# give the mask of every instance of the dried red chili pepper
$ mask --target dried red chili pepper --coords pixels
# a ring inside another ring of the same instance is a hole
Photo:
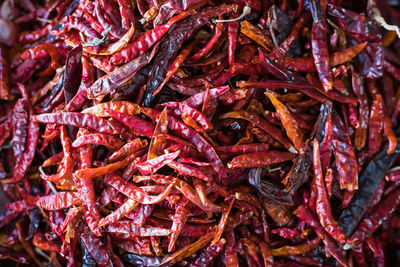
[[[105,134],[101,134],[97,133],[99,134],[92,134],[82,135],[78,138],[72,143],[72,147],[76,148],[90,144],[102,145],[114,150],[121,148],[124,144],[122,140],[114,136],[109,135]]]
[[[90,114],[99,117],[107,117],[111,115],[107,112],[107,109],[122,113],[129,115],[133,115],[140,114],[140,108],[137,104],[127,101],[114,101],[112,102],[107,102],[98,104],[82,110],[82,113]]]
[[[248,21],[246,20],[245,20],[240,23],[240,32],[244,34],[248,37],[252,39],[259,44],[268,51],[271,51],[274,46],[270,38],[266,35],[259,29]]]
[[[13,177],[13,181],[16,182],[20,180],[24,177],[30,166],[33,160],[39,136],[39,126],[33,119],[33,107],[29,97],[28,93],[23,85],[18,85],[24,98],[27,99],[28,103],[29,117],[28,134],[26,143],[27,145],[20,159],[14,168]]]
[[[275,164],[286,161],[289,161],[295,158],[296,154],[288,152],[272,151],[271,150],[266,152],[258,152],[247,154],[240,155],[236,157],[230,162],[228,164],[228,168],[247,168],[262,167]]]
[[[14,107],[13,112],[13,138],[12,138],[14,157],[16,162],[19,161],[25,149],[27,139],[29,118],[28,115],[28,105],[27,100],[22,98],[18,100]]]
[[[67,208],[73,205],[77,205],[81,204],[81,201],[79,197],[78,193],[70,191],[63,191],[47,196],[39,197],[36,201],[36,205],[40,208],[48,210],[58,210],[62,209]]]
[[[0,45],[0,99],[4,100],[8,100],[9,98],[10,90],[9,86],[10,75],[10,71],[8,63],[6,57],[6,48],[2,45]]]
[[[107,134],[116,135],[120,134],[132,139],[133,135],[129,132],[128,132],[123,128],[116,124],[110,121],[88,114],[79,113],[75,112],[64,112],[62,113],[42,114],[33,116],[32,119],[36,125],[37,122],[44,123],[53,123],[72,126],[81,128],[85,128]]]
[[[332,141],[336,163],[337,168],[339,177],[340,189],[346,189],[352,191],[358,189],[358,178],[357,163],[351,141],[347,131],[338,113],[334,112],[332,114]]]
[[[159,203],[167,197],[171,190],[174,184],[169,185],[164,192],[157,196],[152,196],[145,193],[145,192],[134,185],[128,182],[122,178],[116,175],[107,175],[105,178],[105,182],[109,184],[119,191],[124,194],[128,197],[140,203],[145,204],[152,204]]]
[[[345,236],[342,231],[338,224],[334,219],[331,212],[331,207],[324,181],[321,164],[320,157],[319,149],[319,145],[318,141],[314,138],[313,145],[313,160],[315,180],[316,191],[315,210],[318,217],[320,221],[322,227],[336,240],[342,243],[346,242],[345,241]]]

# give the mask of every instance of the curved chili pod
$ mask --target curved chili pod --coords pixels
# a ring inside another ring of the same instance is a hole
[[[149,195],[139,188],[131,183],[130,183],[121,177],[116,175],[107,175],[104,179],[104,181],[112,186],[117,190],[128,197],[140,203],[145,204],[156,204],[164,200],[169,194],[174,184],[169,185],[161,194],[157,196],[153,196]]]
[[[68,125],[81,128],[87,128],[94,131],[107,134],[116,135],[120,134],[125,136],[129,138],[133,138],[133,135],[125,130],[125,129],[114,123],[109,121],[89,114],[85,114],[76,112],[64,112],[60,113],[53,113],[36,115],[31,118],[34,123],[40,122],[41,123],[53,123],[57,124]]]
[[[288,152],[272,151],[271,150],[266,152],[258,152],[247,154],[240,155],[236,157],[230,162],[226,165],[230,168],[245,168],[264,167],[268,165],[271,165],[286,161],[290,161],[296,157],[296,154]]]
[[[338,171],[340,187],[342,189],[346,189],[350,191],[353,191],[359,188],[358,185],[358,178],[357,161],[355,155],[348,132],[343,122],[336,111],[333,110],[332,117],[332,121],[333,125],[332,130],[332,140],[336,162],[336,166]]]
[[[314,188],[312,189],[317,191],[315,203],[315,209],[322,226],[334,239],[342,243],[346,242],[345,241],[345,236],[342,231],[338,224],[334,219],[331,212],[331,206],[327,194],[322,171],[319,149],[319,145],[318,141],[314,138],[313,145],[313,163],[314,167],[315,183],[316,189]]]

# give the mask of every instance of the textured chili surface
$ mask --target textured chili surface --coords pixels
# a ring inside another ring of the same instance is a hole
[[[0,188],[0,266],[11,266],[251,266],[397,266],[400,261],[400,27],[400,0],[345,1],[339,0],[178,0],[5,0],[0,2]]]

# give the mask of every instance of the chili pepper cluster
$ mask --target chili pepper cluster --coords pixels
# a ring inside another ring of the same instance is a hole
[[[0,9],[0,182],[4,197],[2,201],[3,212],[0,216],[0,257],[2,264],[72,266],[388,266],[400,262],[400,170],[399,166],[400,60],[400,1],[284,0],[277,1],[265,0],[97,0],[4,0]]]

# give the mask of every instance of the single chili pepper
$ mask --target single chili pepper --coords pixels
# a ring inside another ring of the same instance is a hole
[[[25,150],[20,159],[14,168],[13,175],[13,179],[12,177],[13,182],[17,182],[23,178],[28,170],[33,160],[39,136],[39,125],[35,122],[34,122],[32,117],[33,113],[33,109],[32,104],[30,101],[29,94],[22,85],[19,85],[19,89],[20,89],[23,96],[28,101],[27,103],[30,117],[29,120],[27,141],[26,142],[27,146]]]
[[[263,167],[267,165],[277,164],[278,163],[291,160],[295,158],[296,154],[288,152],[272,151],[271,150],[266,152],[258,152],[247,154],[240,155],[236,157],[230,162],[227,164],[228,168],[246,168]]]
[[[299,151],[301,148],[303,140],[303,134],[301,130],[298,126],[295,120],[292,116],[287,108],[278,100],[274,94],[270,92],[266,92],[270,100],[276,109],[279,117],[282,122],[282,123],[286,130],[288,136],[292,141],[296,149]]]
[[[44,114],[36,115],[32,117],[32,121],[36,124],[37,122],[44,123],[54,123],[64,125],[68,125],[81,128],[87,128],[98,132],[107,134],[116,135],[121,134],[129,139],[134,138],[132,134],[116,124],[107,120],[97,117],[93,115],[74,112],[65,112],[61,113],[56,113]]]
[[[170,234],[170,230],[158,227],[143,227],[137,226],[131,223],[130,221],[126,220],[121,220],[111,224],[106,227],[107,231],[114,233],[119,233],[132,235],[137,236],[166,236]]]
[[[76,148],[79,147],[84,146],[88,144],[94,144],[101,145],[105,146],[110,149],[117,150],[123,146],[124,142],[120,139],[114,136],[104,134],[96,133],[98,134],[93,134],[81,135],[79,138],[75,139],[73,143],[72,142],[72,147]]]
[[[352,74],[352,81],[353,89],[355,93],[358,97],[360,99],[359,114],[360,127],[356,128],[355,139],[355,145],[358,150],[364,147],[367,139],[367,129],[369,121],[369,111],[368,100],[365,91],[362,77],[353,71]]]
[[[150,241],[147,241],[149,238],[144,239],[145,237],[140,238],[140,242],[136,242],[131,240],[121,240],[121,241],[117,243],[117,246],[126,251],[131,253],[126,253],[126,257],[124,257],[124,259],[128,258],[127,262],[134,264],[142,263],[142,264],[151,266],[153,265],[149,265],[154,262],[157,264],[152,266],[157,266],[161,261],[158,257],[154,257],[154,254],[151,249],[150,244],[151,246]],[[138,241],[138,238],[134,239]],[[135,254],[130,254],[133,253]]]
[[[209,182],[212,180],[206,175],[205,175],[201,169],[185,164],[176,162],[177,161],[170,161],[168,164],[168,166],[174,169],[179,173],[183,175],[192,176],[200,179],[206,181],[204,182]],[[179,149],[178,152],[180,152]]]
[[[153,136],[152,136],[150,144],[149,149],[148,159],[152,159],[156,157],[165,146],[166,144],[162,142],[162,138],[160,138],[160,134],[166,134],[168,131],[167,126],[168,128],[168,122],[167,111],[165,108],[161,113],[156,125],[154,129]]]
[[[271,234],[275,234],[280,236],[281,237],[285,239],[293,239],[300,236],[301,235],[301,231],[299,229],[295,228],[276,228],[271,230]]]
[[[2,45],[0,45],[0,99],[7,100],[9,99],[10,90],[9,86],[10,86],[9,82],[10,78],[10,72],[9,65],[6,58],[6,48]]]
[[[145,52],[159,40],[171,27],[171,26],[189,16],[195,14],[192,12],[184,12],[174,17],[167,23],[155,28],[152,30],[147,32],[136,40],[136,41],[128,45],[123,49],[119,52],[118,52],[109,59],[113,65],[119,65],[130,61],[135,58],[139,55]]]
[[[257,27],[252,24],[249,21],[245,20],[241,22],[240,23],[240,32],[244,34],[248,37],[256,42],[269,52],[271,52],[274,46],[270,38],[266,35]]]
[[[124,114],[110,109],[106,109],[106,112],[112,116],[114,118],[120,121],[125,125],[129,127],[135,134],[135,135],[139,135],[148,137],[152,136],[153,130],[154,132],[154,127],[152,123],[144,120],[136,116]]]
[[[368,151],[369,157],[373,157],[377,152],[381,150],[382,143],[383,129],[383,122],[384,118],[383,113],[384,112],[383,107],[382,99],[381,95],[375,95],[375,98],[371,106],[371,110],[369,122],[369,130]]]
[[[114,111],[130,115],[133,115],[140,114],[140,108],[137,104],[127,101],[114,101],[112,102],[107,102],[98,104],[82,110],[82,114],[83,113],[94,115],[98,117],[106,117],[110,116],[110,114],[106,112],[108,108]]]
[[[58,153],[45,160],[42,165],[42,167],[46,167],[55,165],[59,163],[63,158],[64,157],[64,153],[62,151]]]
[[[28,203],[25,199],[22,200],[10,203],[8,203],[4,206],[11,212],[16,213],[20,213],[26,211],[33,208],[33,206]]]
[[[26,144],[26,140],[28,133],[28,125],[29,121],[28,114],[28,105],[27,100],[22,98],[18,100],[13,109],[13,136],[12,141],[13,147],[14,157],[17,163],[19,161],[25,149]]]
[[[73,205],[77,205],[81,204],[81,200],[76,192],[68,191],[63,191],[47,196],[39,197],[36,201],[36,205],[40,208],[48,210],[58,210],[62,209],[67,208]]]
[[[128,30],[130,26],[135,24],[136,18],[135,20],[135,15],[133,11],[135,7],[135,6],[131,1],[123,0],[118,0],[118,3],[121,16],[121,24],[124,29]]]
[[[264,152],[268,151],[270,146],[268,144],[260,143],[255,143],[251,144],[240,145],[230,146],[222,146],[216,147],[216,151],[222,153],[244,154],[259,152]]]
[[[354,152],[349,135],[342,121],[337,112],[333,110],[332,117],[332,142],[334,150],[335,159],[339,177],[340,189],[346,189],[352,191],[358,189],[358,178],[357,163]]]
[[[213,245],[220,241],[221,241],[221,237],[226,226],[228,217],[233,205],[235,198],[233,197],[228,197],[228,199],[226,199],[227,205],[224,210],[221,217],[220,221],[218,225],[216,233],[211,243],[211,245]]]
[[[314,138],[313,145],[313,160],[315,180],[315,184],[317,193],[315,207],[316,212],[323,228],[336,240],[344,244],[346,238],[338,224],[333,217],[331,211],[331,207],[330,202],[328,198],[323,176],[321,165],[319,149],[319,145],[318,141]]]
[[[239,21],[232,21],[228,22],[228,44],[229,42],[228,49],[228,59],[229,65],[233,65],[235,60],[235,53],[237,46],[237,39],[238,31]]]
[[[95,168],[88,168],[79,170],[74,173],[77,178],[82,179],[86,178],[87,179],[96,177],[111,173],[117,170],[130,164],[133,160],[132,154],[131,156],[129,156],[125,159],[121,161],[116,162],[103,166],[102,166]]]
[[[291,70],[302,72],[310,72],[317,71],[313,61],[313,58],[309,57],[310,58],[296,58],[282,57],[276,59],[276,63],[281,66],[287,68]],[[331,67],[338,66],[347,62],[348,62],[358,55],[365,47],[368,44],[365,42],[353,46],[342,51],[333,53],[329,58],[329,64]]]
[[[190,200],[186,198],[182,198],[178,204],[177,208],[173,217],[173,222],[171,228],[171,235],[169,239],[168,249],[168,253],[174,250],[175,244],[188,218],[188,216],[193,205],[190,201]]]
[[[311,12],[313,16],[314,23],[313,23],[311,40],[312,48],[312,52],[315,66],[325,91],[331,90],[333,85],[333,81],[331,71],[329,64],[329,57],[327,39],[327,29],[323,19],[321,15],[321,7],[317,1],[311,1]]]
[[[270,249],[273,256],[279,256],[298,255],[303,254],[313,249],[318,246],[321,240],[318,236],[317,238],[302,244],[294,246],[285,246],[278,248],[274,249]]]
[[[397,138],[395,133],[393,130],[392,123],[389,116],[387,116],[386,107],[385,109],[384,102],[382,105],[384,110],[383,127],[384,132],[389,142],[389,144],[387,152],[389,154],[394,153],[397,143]],[[382,98],[381,101],[383,101]]]
[[[65,108],[66,111],[72,111],[80,109],[87,101],[87,90],[94,82],[94,68],[87,57],[82,55],[81,59],[82,67],[82,77],[80,85],[76,93],[67,104]]]
[[[128,197],[140,203],[145,204],[153,204],[158,203],[165,199],[169,194],[174,184],[169,185],[164,192],[157,196],[151,196],[145,193],[145,192],[134,185],[128,182],[121,177],[114,175],[107,175],[105,178],[105,182],[109,184],[114,187],[114,188]]]
[[[193,184],[198,195],[202,203],[205,204],[207,203],[207,194],[204,187],[203,182],[201,180],[194,177],[192,178]]]

